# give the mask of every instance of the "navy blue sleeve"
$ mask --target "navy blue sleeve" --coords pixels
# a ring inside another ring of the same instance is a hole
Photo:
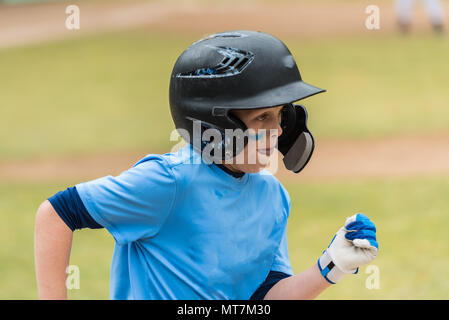
[[[272,287],[279,281],[283,279],[292,276],[290,275],[282,272],[276,271],[270,271],[266,279],[253,294],[250,299],[251,300],[263,300],[265,296]]]
[[[57,193],[48,199],[57,213],[72,231],[83,228],[98,229],[104,227],[99,224],[90,216],[81,200],[77,191],[75,187],[71,187]]]

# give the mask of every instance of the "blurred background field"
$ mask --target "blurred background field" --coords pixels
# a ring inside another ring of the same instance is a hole
[[[174,1],[167,3],[152,1],[80,1],[81,31],[62,31],[51,38],[52,29],[42,29],[47,38],[36,41],[37,35],[27,36],[26,27],[33,22],[33,15],[48,14],[49,27],[52,19],[63,26],[66,15],[62,8],[73,2],[58,2],[26,4],[0,4],[0,18],[7,12],[10,22],[0,19],[0,216],[0,235],[3,245],[0,251],[0,299],[37,299],[33,252],[34,215],[41,202],[58,191],[83,181],[125,170],[146,153],[168,153],[175,143],[168,138],[174,128],[168,108],[168,86],[171,69],[178,55],[194,41],[207,34],[232,29],[253,28],[277,35],[287,44],[297,61],[305,81],[328,90],[327,93],[302,101],[309,111],[309,127],[316,139],[317,151],[304,173],[296,176],[280,172],[278,177],[290,193],[293,202],[288,232],[290,253],[294,271],[299,272],[314,263],[346,218],[357,212],[365,212],[377,224],[380,247],[379,257],[372,263],[380,269],[380,288],[369,290],[364,283],[368,277],[363,266],[357,276],[349,277],[320,296],[321,299],[448,299],[449,281],[443,272],[449,268],[449,237],[445,229],[449,221],[449,149],[445,137],[449,135],[449,42],[446,34],[434,35],[420,12],[412,34],[403,37],[395,28],[392,2],[380,2],[381,30],[368,32],[364,25],[366,2],[361,0],[296,2],[246,1],[225,6],[217,1]],[[109,290],[109,269],[113,246],[113,238],[103,230],[75,231],[71,263],[80,267],[81,289],[68,292],[71,299],[107,299]],[[121,13],[131,5],[142,22],[138,25],[101,26],[87,21],[83,30],[83,12],[84,5],[90,19],[107,11],[110,6],[122,6]],[[392,138],[408,158],[387,153],[380,147]],[[379,168],[375,177],[350,173],[351,166],[359,165],[367,171],[377,164]],[[323,18],[294,21],[295,13],[282,19],[277,15],[286,13],[291,6],[301,18],[314,13]],[[328,156],[330,145],[338,151],[340,144],[345,152],[337,156],[348,165],[335,167],[335,158]],[[150,5],[149,13],[160,9],[158,18],[147,23],[139,4]],[[230,15],[230,6],[234,12],[256,12],[248,22],[243,15]],[[330,18],[335,11],[348,15],[346,28],[341,17]],[[197,15],[210,9],[216,16],[199,19]],[[386,158],[389,170],[383,170],[376,156]],[[257,19],[269,17],[266,12],[278,7],[272,19]],[[11,42],[11,35],[24,38],[22,42]],[[403,170],[403,163],[414,163],[407,172]],[[361,155],[361,143],[366,147]]]

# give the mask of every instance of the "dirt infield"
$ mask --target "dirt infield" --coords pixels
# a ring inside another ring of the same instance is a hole
[[[407,136],[385,139],[362,141],[338,140],[318,140],[314,154],[310,162],[304,171],[299,176],[284,169],[280,157],[279,157],[276,175],[282,181],[323,180],[334,180],[352,178],[369,178],[402,177],[422,175],[429,176],[449,175],[449,133],[445,134],[418,136]],[[40,158],[32,161],[20,161],[0,162],[0,180],[29,181],[47,181],[62,180],[83,181],[111,174],[116,175],[130,167],[147,153],[162,153],[166,152],[149,151],[124,154],[123,153],[96,155],[89,156]]]
[[[257,2],[253,1],[229,2],[182,1],[174,4],[160,1],[92,2],[85,1],[77,3],[80,10],[80,30],[67,30],[64,23],[68,15],[65,11],[67,6],[73,3],[53,3],[18,5],[0,5],[0,47],[8,47],[91,33],[144,26],[149,29],[160,32],[173,32],[179,34],[202,34],[233,29],[254,29],[284,36],[307,37],[365,34],[382,34],[396,32],[396,22],[393,1],[386,3],[379,1],[378,5],[380,12],[380,30],[368,30],[365,26],[367,2],[363,1],[353,1],[349,2],[339,1],[317,0],[313,2]],[[429,28],[428,20],[422,6],[417,6],[415,12],[414,28],[421,30]],[[445,10],[449,10],[449,3],[444,2]]]

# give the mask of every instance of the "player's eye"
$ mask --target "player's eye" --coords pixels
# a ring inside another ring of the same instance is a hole
[[[256,120],[260,121],[264,121],[268,119],[270,117],[275,115],[273,113],[273,115],[268,113],[264,113],[256,117]],[[282,110],[280,110],[277,116],[278,121],[280,124],[282,117]]]

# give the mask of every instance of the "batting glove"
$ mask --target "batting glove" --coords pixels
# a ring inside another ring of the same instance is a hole
[[[373,222],[370,221],[368,217],[360,213],[352,216],[347,219],[344,226],[335,235],[327,249],[318,260],[318,266],[324,278],[329,282],[333,284],[337,283],[345,274],[353,274],[357,273],[360,266],[370,263],[377,255],[378,249],[378,244],[376,240],[376,228]]]

